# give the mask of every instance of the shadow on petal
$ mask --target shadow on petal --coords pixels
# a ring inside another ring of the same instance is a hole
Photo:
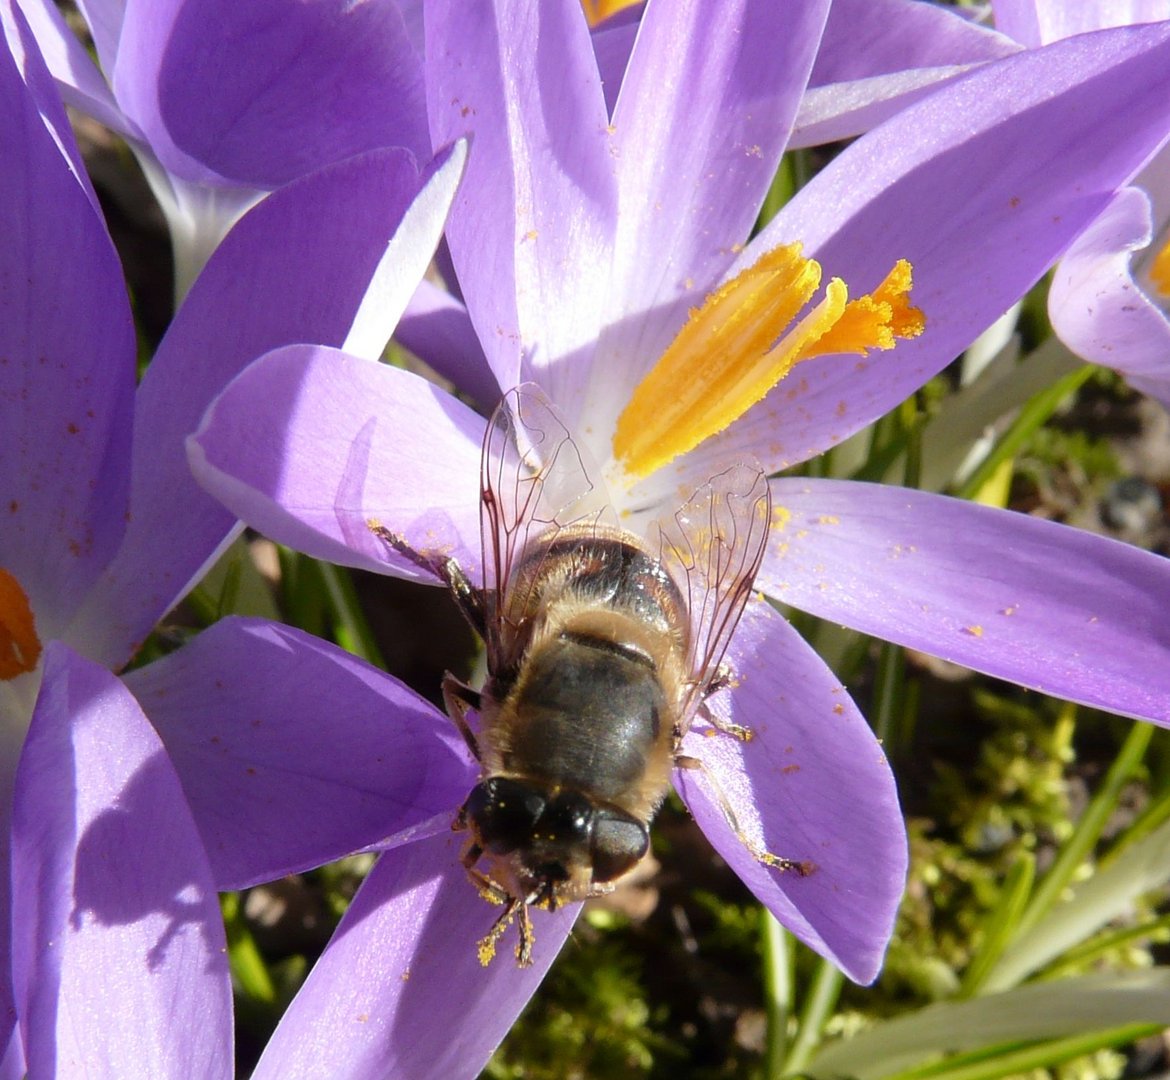
[[[159,925],[158,938],[145,957],[151,972],[165,965],[170,947],[188,926],[202,937],[209,970],[224,970],[227,963],[221,952],[223,930],[218,918],[210,919],[208,914],[217,912],[192,865],[178,859],[152,865],[149,872],[144,872],[139,860],[140,834],[145,824],[157,818],[159,811],[155,794],[163,784],[175,785],[173,771],[162,752],[145,762],[128,781],[115,804],[100,812],[82,833],[77,846],[73,886],[73,909],[69,917],[72,929],[81,932],[90,921],[105,927],[126,926],[157,915],[151,925]]]

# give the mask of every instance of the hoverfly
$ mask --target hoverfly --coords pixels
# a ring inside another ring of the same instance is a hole
[[[715,476],[642,536],[623,529],[581,451],[553,406],[535,386],[528,383],[506,394],[487,425],[481,463],[481,529],[484,583],[477,589],[453,559],[419,552],[374,520],[367,524],[390,548],[442,579],[486,646],[487,679],[477,692],[448,674],[442,683],[445,707],[482,769],[452,827],[469,834],[462,861],[481,894],[505,908],[479,947],[485,965],[508,926],[519,919],[518,963],[530,964],[534,939],[529,908],[555,908],[606,893],[645,856],[649,847],[649,826],[668,789],[673,767],[699,767],[700,762],[681,753],[682,740],[697,714],[728,735],[747,740],[750,731],[718,719],[704,708],[706,699],[729,683],[722,659],[750,594],[765,548],[771,509],[767,481],[759,467],[737,465]],[[739,830],[725,797],[722,810],[745,845],[767,866],[807,874],[812,866],[757,850]],[[467,722],[470,709],[479,714],[478,730]]]

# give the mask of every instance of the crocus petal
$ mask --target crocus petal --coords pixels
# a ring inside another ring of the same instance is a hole
[[[17,765],[39,687],[42,670],[21,676],[14,682],[0,684],[0,866],[10,867],[11,810]],[[17,1025],[11,980],[12,932],[10,879],[5,878],[0,889],[0,1053],[0,1080],[22,1080],[26,1074],[23,1064],[22,1044]],[[6,1040],[9,1049],[2,1050]]]
[[[424,5],[424,0],[396,0],[407,33],[418,55],[422,56],[425,52],[424,17],[423,13]]]
[[[1061,0],[994,0],[992,5],[997,28],[1031,49],[1073,35],[1101,29],[1170,19],[1170,5],[1164,0],[1106,0],[1069,4]]]
[[[103,213],[85,167],[62,96],[70,97],[68,87],[55,79],[56,71],[50,68],[54,55],[42,54],[39,22],[60,22],[63,15],[50,3],[51,13],[41,8],[42,0],[35,0],[30,7],[32,18],[12,0],[0,0],[0,22],[13,57],[26,85],[29,97],[41,113],[41,118],[69,163],[77,183],[82,185],[99,217]],[[61,32],[76,43],[77,39],[62,25]],[[83,52],[82,60],[93,70],[95,66]],[[52,37],[56,30],[49,30]]]
[[[914,0],[834,0],[809,84],[816,87],[918,68],[937,68],[986,62],[1019,52],[1019,45],[1003,34],[978,25],[956,10]]]
[[[1170,228],[1170,145],[1164,145],[1135,179],[1134,184],[1144,190],[1149,197],[1151,204],[1155,231],[1162,231]]]
[[[878,973],[904,887],[907,861],[906,837],[893,777],[877,740],[840,682],[783,618],[762,602],[749,603],[728,653],[734,672],[732,689],[713,696],[708,704],[716,714],[751,728],[755,736],[746,744],[701,725],[684,739],[684,751],[703,762],[704,769],[677,769],[674,782],[700,826],[729,865],[788,929],[859,983],[870,983]],[[808,875],[765,868],[736,835],[727,820],[711,782],[712,776],[730,804],[740,827],[751,840],[773,854],[810,865]]]
[[[778,524],[757,583],[768,595],[827,619],[1053,695],[1143,719],[1170,724],[1170,561],[1124,544],[1044,520],[911,490],[841,481],[777,480],[772,489]]]
[[[233,533],[235,518],[198,487],[188,469],[184,440],[195,429],[210,400],[254,358],[277,346],[302,341],[339,345],[346,338],[374,274],[422,181],[406,151],[388,150],[352,158],[280,189],[240,220],[212,258],[176,316],[137,392],[130,521],[122,547],[91,595],[73,633],[87,644],[86,653],[118,667]]]
[[[138,135],[137,129],[122,113],[107,83],[79,39],[69,28],[59,7],[50,0],[21,0],[20,9],[28,21],[40,52],[65,101],[122,134],[130,137]],[[13,0],[3,0],[3,21],[8,22],[15,5]]]
[[[588,356],[600,326],[616,218],[614,162],[607,132],[608,119],[587,27],[577,0],[552,0],[536,5],[508,0],[441,0],[426,6],[427,85],[432,139],[436,146],[470,133],[474,138],[467,179],[453,209],[447,237],[471,315],[499,385],[508,389],[537,372],[553,400],[577,406],[581,376],[566,358]]]
[[[394,3],[353,3],[343,0],[289,5],[285,0],[144,0],[129,0],[121,33],[113,85],[120,105],[144,133],[154,155],[172,172],[191,180],[212,183],[225,179],[257,188],[273,188],[330,163],[379,147],[402,146],[423,157],[429,153],[421,64]]]
[[[601,430],[610,430],[623,402],[669,344],[710,283],[723,275],[748,235],[777,167],[818,46],[829,4],[821,0],[777,4],[772,0],[722,0],[718,3],[692,1],[647,5],[614,112],[612,144],[618,167],[618,199],[622,228],[617,231],[607,307],[607,322],[596,354],[606,385],[591,394],[590,419]],[[597,416],[603,402],[614,402],[612,417]]]
[[[395,340],[431,366],[441,377],[449,380],[462,392],[480,403],[486,411],[497,402],[503,392],[490,369],[466,308],[459,299],[425,278],[410,300],[394,333]]]
[[[877,127],[910,105],[937,90],[943,84],[969,71],[970,64],[956,67],[914,69],[807,89],[796,118],[788,148],[794,150],[850,139]]]
[[[454,196],[465,171],[468,149],[467,140],[460,140],[440,151],[420,175],[417,190],[402,213],[401,221],[377,265],[342,347],[349,353],[375,360],[381,357],[406,307],[431,263],[440,240]]]
[[[207,861],[177,779],[153,730],[124,686],[106,670],[56,643],[49,646],[43,686],[18,770],[13,826],[14,983],[30,1075],[111,1077],[230,1076],[232,1071],[231,994],[222,921]]]
[[[241,374],[214,403],[190,444],[192,471],[199,482],[250,525],[281,542],[319,558],[384,572],[391,566],[404,576],[421,577],[421,570],[388,551],[366,524],[373,518],[409,540],[416,548],[450,555],[479,577],[479,466],[485,421],[449,394],[414,374],[314,346],[291,346],[266,355]]]
[[[127,7],[130,0],[77,0],[77,7],[83,16],[90,31],[101,68],[107,73],[115,72],[118,46]]]
[[[134,386],[134,333],[119,261],[100,218],[57,142],[72,136],[49,131],[8,50],[0,50],[0,153],[7,164],[0,172],[0,331],[0,476],[5,480],[0,505],[0,565],[13,575],[30,599],[42,640],[60,630],[117,546],[124,529]],[[25,54],[26,62],[44,74],[34,50]]]
[[[23,1046],[13,1015],[9,1021],[11,1030],[6,1043],[0,1050],[0,1080],[25,1080],[28,1074],[23,1051]]]
[[[694,474],[706,479],[728,460],[754,454],[771,471],[805,459],[839,442],[895,405],[940,370],[1017,300],[1148,159],[1170,131],[1170,23],[1083,36],[990,64],[935,93],[853,144],[796,196],[747,248],[732,272],[743,269],[776,243],[801,240],[828,273],[845,278],[854,294],[874,289],[900,257],[913,264],[913,303],[925,313],[926,329],[920,337],[868,358],[829,356],[806,361],[738,422],[690,457]]]
[[[1134,252],[1146,249],[1152,238],[1150,202],[1146,193],[1136,188],[1124,188],[1097,220],[1083,232],[1057,266],[1049,295],[1049,310],[1055,332],[1077,354],[1087,360],[1112,367],[1154,393],[1170,407],[1170,320],[1133,279],[1131,264]]]
[[[602,24],[593,29],[591,37],[607,110],[612,115],[638,31],[645,4],[633,4],[619,10]]]
[[[974,66],[1018,52],[1021,47],[1006,36],[974,24],[956,10],[913,0],[834,0],[789,147],[809,146],[855,136],[877,125],[917,98]]]
[[[128,675],[125,679],[160,734],[185,789],[219,889],[238,888],[319,865],[417,828],[448,832],[455,810],[475,782],[476,771],[456,728],[432,706],[391,677],[318,638],[279,624],[232,618],[218,622],[181,649]]]
[[[506,934],[496,958],[485,970],[478,961],[476,946],[500,911],[483,901],[459,865],[460,839],[448,833],[383,854],[354,899],[330,943],[278,1026],[254,1075],[254,1080],[328,1075],[343,1080],[379,1076],[423,1078],[475,1077],[535,990],[567,937],[580,905],[553,912],[533,911],[535,939],[533,966],[518,969],[509,949],[514,929]]]

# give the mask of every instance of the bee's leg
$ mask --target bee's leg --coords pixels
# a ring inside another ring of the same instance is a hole
[[[466,805],[462,805],[459,810],[451,826],[452,831],[456,832],[465,831],[468,827]],[[472,844],[463,855],[464,865],[469,867],[477,861],[483,853],[483,848]],[[469,857],[469,852],[474,848],[475,854]]]
[[[519,938],[516,948],[516,958],[519,967],[531,966],[532,960],[532,951],[535,939],[528,907],[534,900],[533,896],[524,899],[514,896],[489,876],[473,865],[483,853],[482,847],[473,842],[464,852],[461,860],[472,882],[483,899],[493,904],[506,906],[504,912],[496,919],[488,933],[478,944],[477,951],[480,964],[486,967],[494,957],[498,941],[515,918],[519,916]]]
[[[704,700],[727,688],[732,684],[733,678],[732,670],[728,662],[724,661],[718,665],[715,675],[706,686],[703,695]]]
[[[494,957],[499,940],[515,918],[520,912],[522,925],[521,934],[521,944],[517,948],[517,959],[521,966],[526,966],[522,957],[522,950],[525,940],[523,925],[526,920],[526,911],[523,901],[516,897],[509,897],[505,911],[495,920],[487,935],[478,942],[477,955],[481,966],[487,967]],[[527,944],[527,963],[531,964],[531,929],[529,925]]]
[[[754,732],[749,728],[718,717],[705,703],[705,698],[716,691],[709,687],[704,696],[704,702],[699,705],[698,714],[717,731],[735,738],[742,742],[749,742],[754,736]],[[730,678],[729,674],[724,676],[725,680],[723,686],[727,685]]]
[[[369,519],[366,523],[371,532],[392,550],[406,558],[415,565],[439,578],[450,590],[460,610],[473,629],[481,638],[485,638],[486,624],[482,594],[471,583],[457,561],[452,558],[425,554],[412,548],[403,537],[389,530],[375,519]]]
[[[511,903],[512,896],[505,889],[486,874],[473,866],[468,866],[465,859],[465,864],[469,878],[482,898],[488,902],[498,906]]]
[[[794,871],[803,877],[808,875],[816,869],[815,864],[808,860],[798,861],[774,855],[756,844],[743,832],[739,825],[733,809],[714,773],[706,768],[701,760],[687,755],[675,755],[674,762],[679,768],[701,770],[707,778],[725,819],[743,846],[761,863],[779,871]]]
[[[518,928],[519,938],[515,953],[518,966],[523,967],[531,966],[533,948],[535,939],[527,902],[521,902],[518,910],[519,922]]]
[[[480,870],[475,865],[485,851],[480,844],[473,840],[467,846],[461,856],[461,862],[470,880],[482,898],[492,904],[499,905],[510,903],[512,894],[487,874]],[[453,825],[454,831],[465,827],[462,810]]]
[[[476,734],[472,731],[466,720],[466,714],[469,709],[480,710],[481,704],[481,694],[467,686],[448,671],[442,679],[442,697],[447,714],[456,726],[475,759],[480,762],[481,757]]]

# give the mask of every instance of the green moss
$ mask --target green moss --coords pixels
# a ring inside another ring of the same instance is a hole
[[[657,1056],[675,1057],[672,1044],[651,1029],[652,1012],[639,977],[637,957],[618,940],[605,936],[581,949],[569,943],[538,994],[492,1059],[483,1075],[494,1080],[570,1080],[575,1077],[633,1077],[650,1075]]]

